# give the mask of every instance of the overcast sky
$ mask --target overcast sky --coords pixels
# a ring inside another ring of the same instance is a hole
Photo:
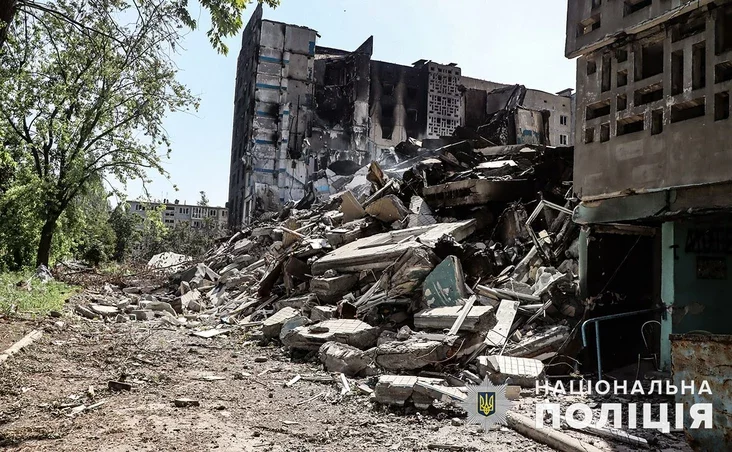
[[[354,50],[370,36],[374,36],[374,59],[408,65],[420,59],[429,59],[444,64],[455,62],[461,67],[462,75],[505,83],[517,83],[553,93],[575,85],[574,61],[565,59],[564,48],[567,0],[559,0],[376,0],[281,0],[281,6],[276,9],[265,8],[264,18],[310,27],[320,32],[319,45]],[[176,61],[180,69],[179,79],[201,98],[201,106],[197,113],[170,115],[166,121],[166,128],[172,139],[174,153],[165,165],[170,174],[170,181],[156,175],[150,188],[152,197],[196,203],[201,190],[206,191],[211,204],[223,206],[227,200],[236,62],[241,45],[241,35],[228,41],[229,56],[218,55],[211,47],[205,35],[207,18],[202,15],[200,29],[189,34]],[[132,183],[127,186],[128,198],[135,199],[142,195],[141,184]],[[245,12],[245,23],[255,7]]]

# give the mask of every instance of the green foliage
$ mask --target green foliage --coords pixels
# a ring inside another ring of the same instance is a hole
[[[160,0],[135,4],[133,8],[125,2],[86,2],[82,0],[61,0],[53,4],[54,12],[36,12],[24,23],[15,22],[0,57],[0,135],[13,157],[20,194],[32,192],[36,196],[15,208],[30,218],[36,211],[40,229],[36,263],[48,263],[54,243],[54,234],[64,221],[74,222],[74,217],[66,210],[96,182],[112,177],[124,182],[131,179],[147,180],[146,171],[151,169],[165,175],[162,160],[170,153],[170,144],[163,127],[163,120],[167,112],[197,107],[197,101],[186,88],[175,80],[176,69],[169,56],[181,37],[177,27],[180,23],[179,5]],[[72,241],[60,243],[61,248],[75,248],[103,257],[107,253],[105,237],[101,243],[76,244]],[[132,16],[133,20],[123,25],[113,18]]]
[[[208,206],[209,204],[209,200],[205,192],[206,191],[200,191],[200,199],[197,204],[200,206]]]
[[[78,288],[70,286],[58,281],[51,281],[45,284],[41,283],[38,279],[32,277],[33,272],[25,272],[23,273],[0,273],[0,313],[7,315],[13,313],[29,313],[37,315],[44,315],[53,310],[60,311],[68,298],[78,291]]]
[[[109,224],[115,235],[115,241],[113,253],[113,258],[118,261],[122,261],[129,256],[132,250],[132,246],[140,240],[140,232],[137,227],[142,223],[141,218],[130,211],[127,204],[119,203],[112,212],[109,218]]]

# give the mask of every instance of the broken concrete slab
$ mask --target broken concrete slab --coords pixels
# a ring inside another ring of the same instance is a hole
[[[478,370],[481,377],[488,377],[491,382],[495,384],[501,384],[508,383],[520,386],[524,388],[535,388],[536,382],[544,379],[544,366],[542,362],[535,359],[506,356],[494,355],[492,356],[484,356],[478,357]]]
[[[368,354],[355,347],[349,345],[336,342],[327,342],[320,347],[318,354],[320,361],[324,364],[326,369],[330,372],[344,373],[347,376],[354,377],[360,374],[367,369],[372,359],[368,355]]]
[[[312,306],[310,314],[310,318],[312,321],[319,322],[326,320],[329,320],[334,318],[337,311],[337,306]]]
[[[344,214],[343,219],[344,223],[363,218],[366,216],[366,212],[351,191],[346,191],[341,196],[342,202],[339,210]]]
[[[419,393],[431,399],[437,400],[448,403],[459,402],[467,399],[466,388],[452,387],[433,384],[423,381],[419,381],[415,384],[414,391]]]
[[[391,371],[416,370],[454,358],[459,351],[459,347],[446,341],[420,334],[416,334],[403,341],[396,340],[380,343],[375,350],[375,361],[378,366]]]
[[[322,276],[313,278],[310,282],[310,290],[317,296],[320,301],[328,303],[338,301],[345,295],[351,291],[358,282],[359,278],[359,274],[348,274],[344,275],[339,275],[331,277]]]
[[[97,304],[92,304],[88,307],[91,311],[103,317],[112,317],[116,316],[120,312],[118,308],[114,307],[101,305]]]
[[[153,256],[149,261],[147,265],[151,268],[163,271],[170,274],[183,270],[192,259],[191,257],[170,252],[164,252]]]
[[[436,256],[430,249],[422,248],[410,248],[405,251],[396,262],[385,271],[388,275],[381,289],[385,290],[388,298],[395,298],[412,294],[422,284],[425,279],[433,270],[438,260]]]
[[[233,250],[233,254],[240,255],[248,252],[255,246],[255,242],[248,239],[243,239],[238,241],[234,245]]]
[[[161,301],[155,301],[141,301],[139,305],[142,310],[163,311],[167,312],[174,316],[178,315],[169,303]]]
[[[331,341],[342,343],[353,346],[360,349],[366,349],[372,347],[376,342],[379,335],[379,328],[371,326],[358,320],[344,319],[337,320],[329,320],[309,326],[301,326],[289,331],[287,335],[281,336],[283,344],[294,349],[311,350],[318,350],[322,344]]]
[[[289,307],[285,307],[266,319],[262,324],[262,332],[266,338],[279,338],[282,327],[286,322],[300,315],[299,311]]]
[[[482,205],[491,202],[508,202],[518,200],[525,196],[530,196],[532,186],[530,181],[521,179],[507,180],[470,179],[426,187],[423,188],[422,194],[429,205],[434,208],[445,208],[449,207]]]
[[[349,243],[331,252],[313,263],[312,268],[313,275],[321,275],[331,269],[341,272],[352,273],[368,270],[382,270],[393,264],[407,249],[425,246],[433,247],[443,235],[452,235],[458,242],[474,232],[476,223],[473,219],[465,222],[439,224],[378,234]]]
[[[444,306],[454,306],[465,301],[467,295],[464,276],[460,260],[455,256],[448,256],[427,276],[422,286],[423,301],[428,308]]]
[[[512,326],[520,304],[520,301],[506,300],[502,300],[495,315],[497,322],[488,334],[484,342],[487,347],[499,347],[504,345],[507,339],[510,330]]]
[[[435,224],[438,223],[432,211],[424,199],[418,196],[413,196],[411,199],[409,208],[410,212],[407,225],[410,228]]]
[[[403,406],[409,401],[413,401],[418,408],[427,408],[432,403],[432,399],[419,394],[415,397],[415,387],[418,382],[435,385],[444,384],[444,380],[440,379],[412,376],[390,375],[384,375],[379,378],[374,391],[374,400],[378,403],[389,405]]]
[[[570,335],[570,328],[566,325],[557,325],[531,335],[525,335],[519,343],[506,348],[505,354],[517,357],[534,358],[545,354],[559,351],[562,346],[566,343]]]
[[[387,195],[375,201],[365,209],[368,214],[386,223],[391,223],[395,221],[401,221],[409,215],[409,211],[398,197],[394,195]]]
[[[88,308],[84,306],[80,305],[77,305],[74,309],[75,313],[84,317],[88,319],[96,319],[100,317],[100,315],[92,311]]]
[[[427,309],[419,312],[414,315],[414,324],[416,328],[424,329],[443,330],[451,328],[461,313],[463,306],[444,306],[442,307]],[[491,306],[473,306],[458,331],[466,331],[471,332],[484,331],[495,326],[496,320],[493,314],[495,309]]]

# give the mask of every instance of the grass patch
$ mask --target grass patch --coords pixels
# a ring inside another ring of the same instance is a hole
[[[78,287],[71,286],[54,280],[44,284],[37,278],[31,278],[32,272],[26,273],[0,273],[0,313],[6,315],[25,313],[36,315],[44,315],[53,310],[59,311],[63,308],[65,301],[80,290]],[[18,285],[19,281],[23,284]]]

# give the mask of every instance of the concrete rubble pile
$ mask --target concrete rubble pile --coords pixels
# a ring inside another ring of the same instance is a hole
[[[169,274],[170,285],[110,287],[76,311],[84,317],[163,322],[167,325],[190,328],[193,334],[206,338],[243,328],[266,343],[274,341],[288,348],[295,356],[321,360],[327,370],[355,378],[371,377],[375,400],[383,404],[427,406],[436,400],[451,401],[464,399],[464,384],[489,380],[529,388],[546,374],[545,366],[566,353],[573,327],[583,318],[583,305],[578,298],[578,232],[571,220],[572,149],[520,143],[502,140],[511,115],[503,114],[491,122],[485,134],[463,129],[437,143],[403,142],[394,151],[394,160],[388,165],[374,162],[350,176],[337,176],[338,192],[321,198],[313,194],[220,242],[203,260],[192,265],[179,256],[155,256],[154,263]]]

